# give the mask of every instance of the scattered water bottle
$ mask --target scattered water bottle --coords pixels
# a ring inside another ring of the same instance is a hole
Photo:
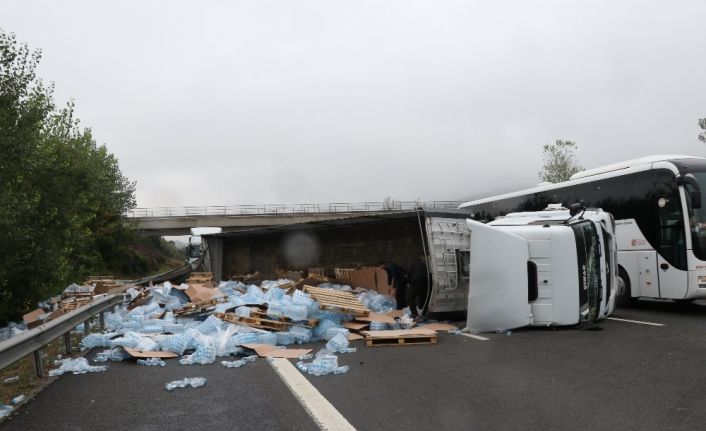
[[[22,394],[12,399],[11,402],[16,405],[26,400],[26,396]]]
[[[61,363],[60,368],[49,371],[49,376],[51,377],[63,375],[64,373],[71,372],[74,374],[83,374],[89,372],[101,372],[107,370],[108,366],[91,366],[86,358],[79,358],[73,359],[69,358],[60,361]]]
[[[260,344],[277,345],[277,338],[278,338],[276,334],[271,332],[265,332],[267,333],[262,333],[258,334],[256,339],[256,343]]]
[[[341,350],[348,348],[349,344],[347,337],[340,333],[333,337],[330,341],[328,341],[325,347],[327,349],[336,352],[341,352]]]
[[[235,314],[240,317],[249,318],[251,313],[251,311],[250,307],[242,306],[235,308]]]
[[[221,361],[221,365],[228,368],[238,368],[243,366],[246,362],[243,360],[237,360],[233,361]]]
[[[374,322],[374,321],[370,323],[370,330],[373,331],[380,331],[387,330],[388,326],[387,323],[381,322]]]
[[[203,377],[195,377],[193,378],[186,378],[179,380],[169,382],[165,385],[166,389],[170,391],[176,388],[184,388],[188,386],[195,388],[205,385],[207,381],[207,379]]]
[[[0,418],[3,418],[10,415],[14,410],[15,409],[11,406],[0,403]]]
[[[148,366],[159,366],[163,367],[166,366],[166,362],[158,358],[154,358],[142,359],[138,359],[137,362],[138,364]]]
[[[2,381],[3,384],[10,384],[19,381],[19,376],[15,376],[13,377],[7,378]]]
[[[340,366],[335,368],[333,371],[333,373],[337,375],[347,373],[349,370],[349,366],[347,365],[343,365],[345,366]]]

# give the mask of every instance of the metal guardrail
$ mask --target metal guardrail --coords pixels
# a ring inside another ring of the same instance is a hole
[[[463,201],[390,201],[386,202],[331,203],[275,204],[249,205],[215,206],[194,206],[172,207],[136,208],[128,212],[128,217],[135,218],[158,217],[176,217],[212,215],[246,216],[259,215],[305,214],[318,213],[336,213],[386,211],[407,211],[422,207],[426,209],[442,209],[457,208]]]
[[[61,316],[56,319],[8,339],[0,342],[0,370],[8,366],[28,355],[34,353],[35,367],[38,376],[43,376],[40,349],[58,337],[69,334],[76,326],[87,321],[94,316],[124,301],[124,295],[113,294],[97,300]]]

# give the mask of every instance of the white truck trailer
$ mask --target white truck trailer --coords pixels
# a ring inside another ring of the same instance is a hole
[[[468,330],[472,332],[484,332],[513,329],[517,327],[588,324],[609,316],[614,309],[617,286],[615,224],[611,215],[600,210],[571,210],[561,209],[535,212],[512,213],[487,224],[467,220],[467,226],[470,231],[470,254],[468,308]]]

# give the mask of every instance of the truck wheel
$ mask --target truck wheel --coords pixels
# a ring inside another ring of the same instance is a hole
[[[625,270],[621,267],[619,267],[618,281],[616,301],[616,307],[626,307],[635,304],[636,299],[631,296],[631,291],[630,280]]]

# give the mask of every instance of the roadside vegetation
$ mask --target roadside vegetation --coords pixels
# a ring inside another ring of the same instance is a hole
[[[0,325],[9,320],[17,320],[40,300],[56,294],[72,282],[81,282],[88,275],[142,275],[162,268],[177,255],[172,245],[158,239],[140,238],[124,214],[135,206],[135,182],[130,181],[120,170],[117,158],[104,146],[97,143],[90,128],[81,126],[74,114],[73,101],[60,106],[53,98],[53,84],[46,84],[35,74],[42,54],[17,41],[15,35],[0,30],[0,230],[2,234],[0,252]]]

